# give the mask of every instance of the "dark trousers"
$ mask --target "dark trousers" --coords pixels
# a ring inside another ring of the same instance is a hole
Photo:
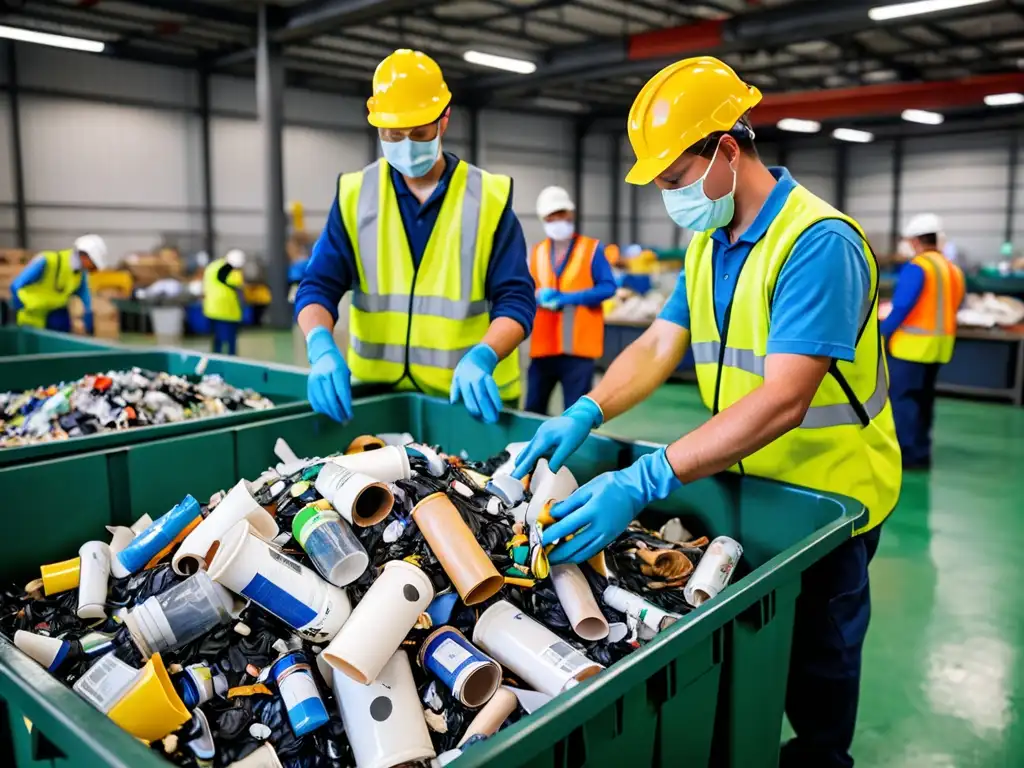
[[[920,466],[929,464],[931,460],[931,433],[933,424],[936,382],[941,363],[920,363],[903,360],[890,356],[888,361],[890,377],[889,392],[892,404],[897,435],[905,466]]]
[[[595,368],[594,359],[567,355],[533,358],[528,373],[528,389],[525,410],[546,415],[550,398],[556,385],[561,382],[566,409],[592,389]]]
[[[236,322],[217,320],[211,320],[213,332],[213,354],[225,354],[233,356],[237,354],[237,341],[238,329],[240,324]]]
[[[846,768],[854,764],[848,752],[854,736],[860,683],[862,649],[870,618],[870,596],[868,566],[877,549],[881,530],[877,527],[866,533],[850,539],[804,573],[797,607],[786,699],[786,713],[797,736],[783,747],[779,768]]]
[[[52,331],[70,333],[72,329],[72,325],[69,310],[65,307],[54,310],[48,313],[46,321],[46,329]]]

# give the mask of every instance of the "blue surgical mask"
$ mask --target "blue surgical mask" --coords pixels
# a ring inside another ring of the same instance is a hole
[[[678,226],[700,232],[713,230],[729,224],[734,215],[734,196],[736,184],[736,173],[733,168],[733,186],[731,192],[716,200],[711,200],[704,191],[704,183],[713,165],[718,152],[717,148],[707,170],[701,178],[685,187],[662,190],[663,201],[669,216]]]
[[[435,139],[428,141],[415,141],[409,138],[405,138],[397,142],[388,142],[380,141],[384,157],[388,164],[406,177],[417,178],[424,176],[431,170],[438,158],[440,146],[440,133]]]

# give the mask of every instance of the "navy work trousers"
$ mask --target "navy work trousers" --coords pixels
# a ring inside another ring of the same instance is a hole
[[[525,408],[528,411],[546,415],[550,398],[556,385],[560,382],[563,389],[564,405],[566,409],[592,389],[595,368],[595,360],[577,356],[563,355],[536,358],[532,360],[528,373],[528,389]]]
[[[931,461],[931,434],[934,417],[934,406],[936,395],[936,382],[941,364],[912,362],[890,356],[888,360],[890,379],[889,388],[898,440],[900,445],[904,467],[927,467]]]
[[[213,332],[213,354],[237,355],[237,341],[238,329],[240,324],[236,322],[217,320],[211,320]]]

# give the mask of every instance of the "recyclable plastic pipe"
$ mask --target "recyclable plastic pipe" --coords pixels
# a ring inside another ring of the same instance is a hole
[[[72,642],[65,640],[50,637],[23,630],[17,630],[13,638],[15,646],[20,650],[52,673],[56,672],[72,650]]]
[[[316,490],[329,501],[336,511],[349,523],[362,527],[366,527],[376,524],[388,516],[394,504],[394,496],[386,485],[370,476],[335,464],[328,463],[324,465],[318,474],[315,483]],[[369,454],[356,454],[361,456],[375,454],[380,451],[376,451]]]
[[[44,565],[40,567],[41,576],[43,581],[44,595],[49,596],[79,587],[80,580],[81,558],[76,557],[71,559],[52,564]]]
[[[467,606],[475,605],[485,601],[497,593],[504,585],[503,579],[450,499],[442,491],[430,495],[420,501],[412,510],[413,519]]]
[[[307,553],[321,575],[329,582],[339,587],[343,587],[359,578],[369,565],[368,554],[345,520],[335,510],[324,510],[312,505],[307,505],[294,517],[292,530],[294,538]]]
[[[679,615],[664,610],[634,593],[610,584],[603,593],[603,598],[608,605],[642,623],[655,633],[666,629],[681,618]]]
[[[291,652],[277,659],[270,668],[269,676],[275,681],[285,705],[289,722],[296,737],[300,737],[321,727],[329,722],[329,716],[312,675],[310,665],[304,653],[300,652]]]
[[[418,654],[418,665],[432,673],[467,707],[474,708],[482,706],[495,694],[501,683],[502,671],[500,665],[477,649],[454,627],[443,626],[436,630],[425,639]]]
[[[487,737],[495,734],[505,720],[514,713],[518,705],[517,696],[507,688],[501,687],[471,721],[465,733],[456,746],[460,749],[471,737],[479,735]]]
[[[371,477],[378,481],[388,483],[400,480],[408,480],[411,476],[411,469],[405,448],[396,446],[387,446],[376,450],[351,455],[331,457],[328,462]]]
[[[603,666],[589,659],[534,619],[502,599],[494,604],[481,615],[473,630],[473,642],[538,691],[554,696],[595,675],[602,670]]]
[[[324,642],[334,637],[351,613],[351,605],[344,591],[325,582],[318,574],[284,555],[276,548],[252,533],[251,525],[244,519],[231,528],[223,538],[210,566],[209,577],[236,593],[252,600],[279,618],[311,642]]]
[[[250,484],[244,479],[239,481],[214,509],[184,540],[172,558],[172,568],[180,575],[189,575],[201,570],[206,570],[212,557],[211,551],[229,529],[243,519],[247,520],[258,535],[269,541],[279,534],[279,527],[274,519],[253,497]]]
[[[236,761],[230,764],[229,768],[283,768],[279,758],[273,746],[270,742],[266,742],[260,747],[241,760]]]
[[[389,659],[374,682],[364,685],[343,674],[333,674],[333,688],[342,720],[352,748],[358,768],[383,768],[431,760],[436,756],[417,693],[411,667],[406,653],[399,648]]]
[[[531,477],[530,486],[532,498],[527,511],[526,520],[532,526],[548,501],[553,500],[557,502],[569,497],[579,486],[571,471],[565,466],[561,467],[557,473],[553,473],[550,469],[546,459],[540,459]]]
[[[743,548],[736,540],[725,536],[719,536],[710,543],[686,585],[684,591],[684,596],[687,602],[696,607],[717,596],[729,583],[742,556]]]
[[[609,625],[596,601],[585,576],[577,565],[569,563],[553,566],[551,573],[556,593],[575,633],[584,640],[595,641],[606,638],[609,633]]]
[[[138,738],[148,741],[155,741],[163,738],[191,719],[191,714],[175,691],[159,653],[151,657],[133,684],[108,712],[108,716],[122,728]]]
[[[104,542],[92,541],[83,544],[79,551],[81,562],[81,573],[77,614],[80,619],[100,619],[106,617],[106,599],[111,567],[111,559],[108,545]]]
[[[188,525],[201,516],[200,505],[191,495],[187,495],[182,501],[139,534],[115,559],[112,570],[116,577],[121,578],[141,570],[157,555],[172,543],[175,539]]]
[[[368,685],[374,681],[434,597],[433,586],[428,576],[419,568],[406,561],[388,561],[380,575],[362,598],[341,630],[324,651],[322,658],[336,670],[364,685]]]

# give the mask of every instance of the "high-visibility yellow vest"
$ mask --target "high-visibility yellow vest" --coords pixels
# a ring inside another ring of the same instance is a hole
[[[232,322],[240,322],[242,318],[242,308],[238,289],[243,286],[244,280],[241,270],[233,269],[229,274],[226,285],[216,278],[218,271],[227,263],[224,258],[214,260],[204,269],[203,282],[203,312],[208,319]]]
[[[67,307],[69,298],[78,291],[84,277],[82,272],[73,269],[72,260],[73,250],[67,249],[59,251],[44,251],[36,257],[44,259],[45,265],[42,277],[37,281],[18,290],[17,297],[23,306],[17,313],[17,324],[45,329],[47,316],[50,312]]]
[[[415,269],[387,163],[381,159],[359,172],[343,174],[339,182],[339,210],[355,254],[359,278],[352,297],[348,362],[353,376],[360,381],[390,384],[400,389],[418,389],[435,396],[448,395],[456,365],[470,348],[481,342],[490,324],[485,284],[495,233],[511,192],[511,178],[489,173],[461,160],[456,166],[419,266]],[[493,375],[503,400],[515,400],[520,394],[518,353],[514,352],[499,363]]]
[[[926,251],[915,257],[911,262],[923,271],[925,278],[921,293],[911,311],[890,339],[889,350],[892,356],[904,360],[922,363],[947,363],[952,357],[955,345],[957,325],[957,312],[965,291],[965,279],[962,271],[937,251]]]
[[[864,504],[870,516],[858,534],[876,527],[890,514],[898,499],[902,474],[901,459],[887,387],[887,371],[877,317],[878,264],[859,225],[802,187],[797,185],[761,240],[753,247],[736,280],[735,292],[721,336],[716,319],[713,286],[714,276],[711,233],[696,233],[688,248],[685,265],[685,281],[691,316],[691,340],[702,401],[714,413],[729,407],[763,384],[773,297],[777,281],[798,237],[815,223],[835,218],[849,223],[861,235],[863,254],[870,268],[871,307],[857,341],[854,362],[834,361],[814,396],[802,424],[750,456],[730,470],[852,497]]]

